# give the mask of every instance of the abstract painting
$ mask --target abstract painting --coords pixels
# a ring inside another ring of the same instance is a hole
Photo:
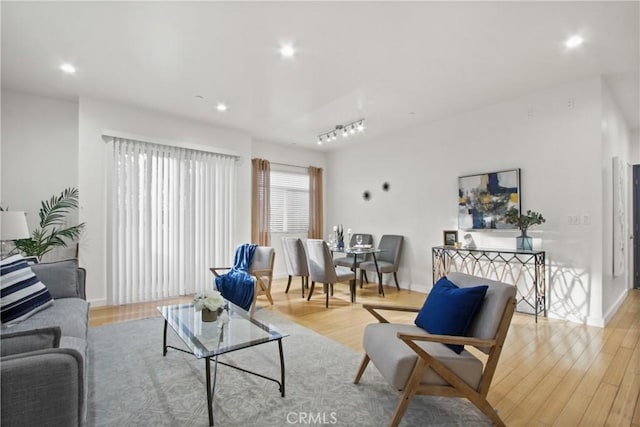
[[[512,229],[516,227],[505,222],[504,215],[508,209],[515,208],[520,212],[520,169],[510,170],[458,177],[458,228],[464,230],[501,229]]]

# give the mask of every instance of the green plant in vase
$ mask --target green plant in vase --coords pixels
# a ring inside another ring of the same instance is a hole
[[[16,240],[15,243],[16,249],[27,256],[36,256],[40,259],[46,254],[56,247],[65,247],[71,242],[76,241],[79,237],[85,225],[84,223],[68,227],[64,227],[66,224],[66,217],[69,212],[78,208],[78,199],[79,193],[77,188],[67,188],[61,192],[59,196],[52,196],[51,199],[42,201],[39,213],[40,220],[39,227],[34,230],[31,238]]]
[[[538,212],[527,210],[526,214],[522,214],[515,208],[509,208],[505,215],[505,222],[516,226],[520,229],[521,235],[517,239],[517,250],[532,250],[532,239],[527,234],[528,228],[533,225],[538,225],[546,222],[545,218]]]

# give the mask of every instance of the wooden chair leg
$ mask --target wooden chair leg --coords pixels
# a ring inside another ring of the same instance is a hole
[[[255,310],[257,303],[257,292],[254,291],[254,294],[253,301],[250,308],[250,317],[253,318]]]
[[[364,275],[365,282],[368,284],[369,283],[366,271],[363,271]]]
[[[427,365],[422,359],[419,359],[416,364],[401,396],[389,426],[397,427],[399,424],[409,404],[411,399],[415,394],[416,389],[418,388]]]
[[[271,305],[274,305],[274,302],[270,292],[270,289],[266,287],[264,287],[264,292],[268,300]]]
[[[307,299],[309,301],[313,293],[315,285],[315,283],[313,280],[311,283],[311,286]]]
[[[301,276],[301,288],[302,298],[304,298],[304,292],[306,283],[305,282],[305,277],[303,276]]]
[[[330,290],[330,295],[333,296],[334,294],[334,285],[332,282],[329,286]]]
[[[358,384],[370,360],[368,354],[365,354],[362,361],[358,371],[354,380],[354,384]]]
[[[395,284],[398,290],[400,290],[400,288],[398,282],[397,276],[397,272],[394,271],[393,273]]]
[[[492,422],[494,426],[499,427],[506,427],[504,423],[498,415],[496,411],[487,400],[482,398],[483,402],[473,402]]]
[[[285,293],[289,293],[287,292],[289,291],[292,279],[292,277],[290,274],[288,277],[288,282],[286,288]]]
[[[384,298],[383,280],[383,273],[378,273],[379,292]]]
[[[361,269],[360,272],[360,288],[363,288],[363,279],[366,274],[364,270]]]

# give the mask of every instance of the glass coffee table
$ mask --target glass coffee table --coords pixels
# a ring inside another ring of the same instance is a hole
[[[220,315],[215,322],[202,322],[201,317],[201,312],[195,310],[193,304],[171,305],[157,307],[164,317],[163,348],[163,357],[169,348],[192,354],[197,358],[205,358],[208,415],[210,427],[214,425],[213,414],[213,403],[218,363],[277,383],[282,397],[285,397],[285,374],[282,339],[289,335],[280,332],[271,325],[252,319],[246,311],[227,301],[228,322],[224,323]],[[219,355],[267,343],[277,341],[280,359],[281,376],[279,380],[217,360]],[[168,324],[181,339],[188,349],[179,348],[167,345],[167,332]],[[211,358],[214,358],[213,383],[211,377]]]

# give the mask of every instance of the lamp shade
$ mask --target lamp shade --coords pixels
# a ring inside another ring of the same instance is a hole
[[[0,214],[1,219],[0,230],[0,240],[5,241],[30,238],[30,235],[26,218],[26,213],[21,211],[2,211]]]

